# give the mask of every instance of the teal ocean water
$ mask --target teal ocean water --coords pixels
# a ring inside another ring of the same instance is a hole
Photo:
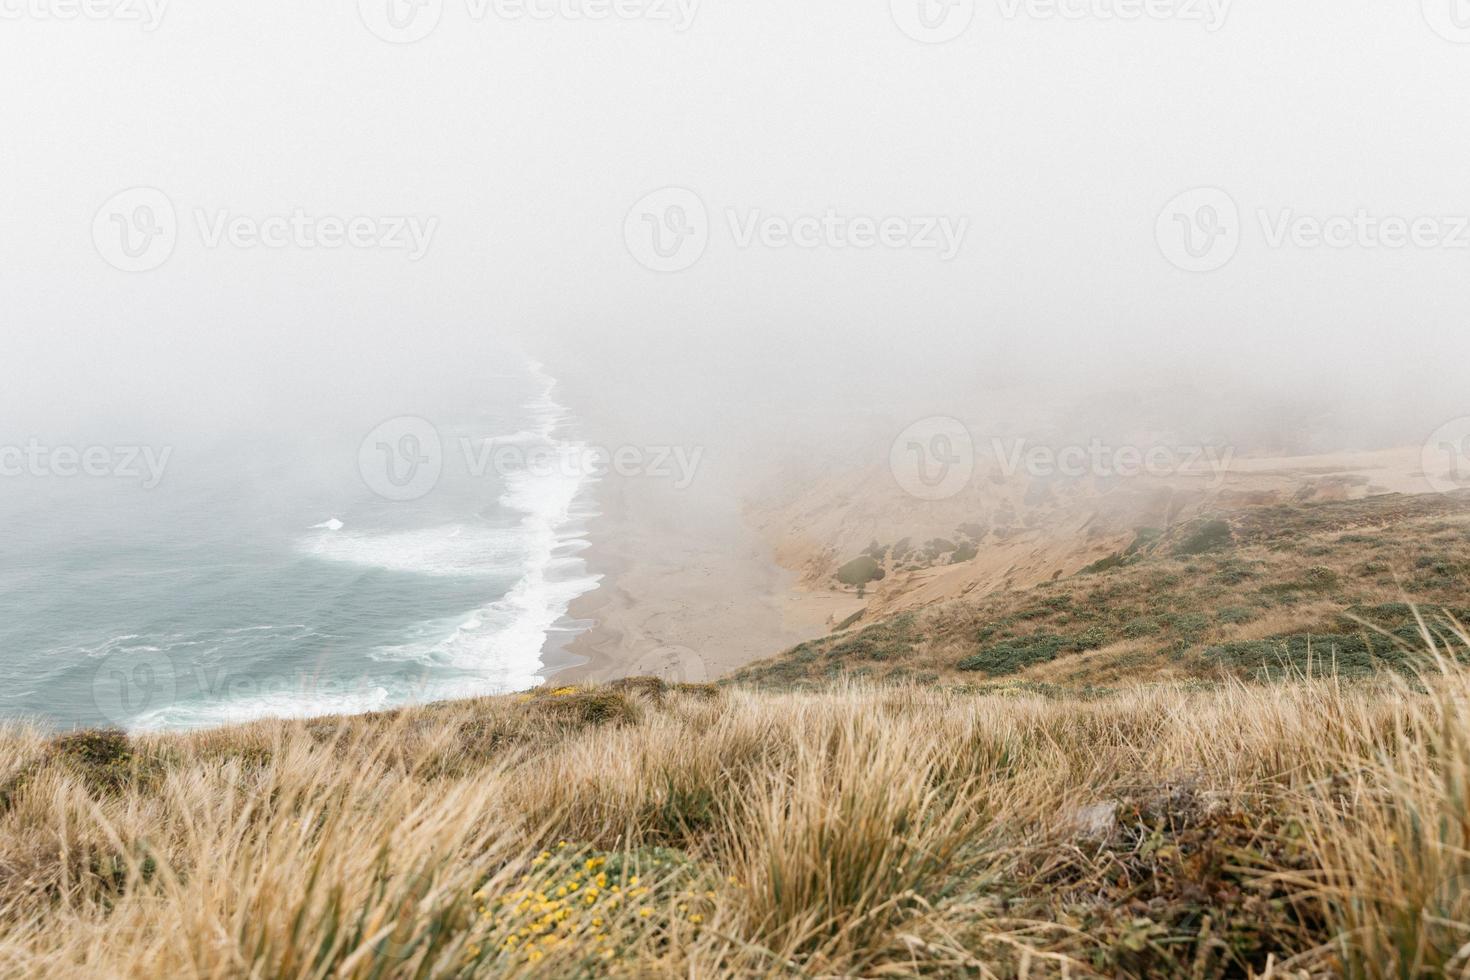
[[[233,439],[171,447],[164,477],[154,489],[122,479],[60,479],[0,484],[0,513],[7,529],[0,555],[0,719],[33,719],[54,727],[113,725],[134,729],[189,728],[257,718],[374,710],[409,702],[523,689],[539,682],[546,651],[575,626],[565,619],[570,601],[597,584],[579,557],[592,511],[593,481],[569,462],[579,450],[576,421],[558,400],[555,381],[531,362],[494,379],[472,403],[445,406],[438,414],[260,439]]]

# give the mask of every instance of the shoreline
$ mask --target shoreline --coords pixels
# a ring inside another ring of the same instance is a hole
[[[548,684],[554,676],[563,681],[578,681],[606,675],[617,667],[613,653],[624,636],[616,624],[632,607],[632,596],[614,594],[627,563],[614,542],[624,519],[623,489],[617,484],[606,480],[598,488],[598,513],[588,521],[588,547],[581,553],[588,573],[599,577],[598,585],[572,600],[566,613],[567,630],[572,634],[560,644],[557,653],[564,663],[556,665],[547,662],[545,674]]]
[[[598,484],[599,514],[589,522],[589,546],[582,555],[589,572],[602,577],[597,587],[573,600],[568,610],[568,629],[579,629],[567,643],[549,647],[542,676],[566,683],[603,682],[629,676],[656,676],[670,682],[697,683],[716,680],[749,663],[775,655],[803,641],[827,633],[826,617],[795,591],[797,575],[777,565],[774,555],[744,518],[735,498],[706,497],[643,481],[613,478]]]

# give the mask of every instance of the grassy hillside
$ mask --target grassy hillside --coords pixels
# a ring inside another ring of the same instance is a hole
[[[842,631],[737,673],[736,681],[767,687],[816,687],[841,679],[979,685],[1020,682],[1082,686],[1160,680],[1264,679],[1305,672],[1356,675],[1405,666],[1402,646],[1418,643],[1419,623],[1404,596],[1470,620],[1470,497],[1387,495],[1358,501],[1246,508],[1179,524],[1166,531],[1140,527],[1132,544],[1075,575],[1028,589],[945,603]]]
[[[910,687],[776,694],[743,689],[669,688],[654,680],[427,707],[353,719],[274,723],[179,736],[5,734],[0,744],[0,975],[48,977],[1155,976],[1470,976],[1470,674],[1452,670],[1423,684],[1323,681],[1192,689],[1163,685],[1081,700]]]
[[[1035,588],[952,602],[850,629],[750,668],[730,683],[670,686],[651,677],[337,719],[265,723],[186,735],[0,731],[0,977],[603,977],[1470,976],[1470,636],[1465,635],[1470,507],[1466,497],[1382,497],[1358,502],[1244,509],[1149,531],[1080,574]]]

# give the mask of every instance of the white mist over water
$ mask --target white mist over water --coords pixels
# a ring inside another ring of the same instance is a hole
[[[3,158],[9,194],[0,228],[0,451],[30,446],[174,448],[160,488],[24,477],[0,479],[0,714],[74,724],[369,706],[528,682],[534,646],[590,578],[579,559],[591,481],[527,473],[451,474],[432,496],[406,507],[371,497],[355,470],[358,441],[387,417],[431,418],[443,435],[572,453],[578,441],[704,450],[699,496],[722,510],[784,456],[859,466],[884,460],[893,437],[921,419],[953,416],[1005,437],[1040,426],[1082,443],[1137,423],[1250,449],[1417,446],[1470,412],[1456,365],[1470,359],[1463,247],[1302,246],[1281,219],[1462,222],[1469,128],[1458,124],[1470,37],[1412,3],[1238,4],[1224,24],[1004,15],[994,5],[751,1],[702,7],[689,27],[561,19],[471,23],[445,3],[443,25],[410,45],[384,39],[360,15],[370,5],[257,3],[171,6],[158,28],[24,17],[0,31],[1,128],[30,138]],[[408,222],[423,249],[243,245],[215,219],[228,213],[251,230],[296,213],[320,221]],[[902,247],[797,246],[790,232],[828,212],[854,223],[949,221],[958,252]],[[1200,193],[1238,213],[1223,266],[1193,272],[1160,227],[1194,229],[1220,208],[1179,210]],[[658,272],[639,237],[682,214],[698,255],[678,271]],[[169,681],[105,712],[92,688],[99,662],[111,676]],[[926,40],[897,9],[976,14],[956,38]],[[492,348],[516,338],[535,346],[576,396],[573,419],[544,372]],[[156,267],[126,272],[135,232],[162,247]],[[1145,397],[1112,410],[1094,400],[1120,391]],[[1180,390],[1156,410],[1146,392]],[[657,215],[645,200],[681,201]]]
[[[534,425],[507,438],[490,437],[497,446],[511,442],[552,453],[566,465],[514,469],[502,474],[504,489],[498,501],[502,511],[522,515],[512,527],[457,525],[379,536],[319,537],[309,544],[314,553],[330,559],[430,575],[488,575],[511,564],[522,570],[515,586],[436,639],[382,648],[373,654],[380,659],[449,666],[483,675],[484,684],[469,683],[451,693],[458,695],[501,693],[536,685],[543,667],[540,654],[550,630],[565,617],[572,600],[596,587],[601,576],[589,574],[578,554],[587,547],[585,521],[596,515],[586,498],[596,478],[579,461],[587,449],[581,441],[562,436],[573,423],[568,409],[553,398],[557,383],[538,362],[528,366],[539,390],[522,407]]]
[[[124,494],[114,486],[74,490],[75,503],[28,512],[29,523],[15,535],[11,576],[0,577],[0,640],[12,654],[0,667],[0,714],[61,726],[113,724],[136,729],[194,728],[249,720],[377,710],[407,703],[523,690],[541,683],[547,637],[564,627],[569,604],[599,582],[582,561],[595,478],[580,464],[579,420],[556,397],[557,382],[538,364],[505,366],[476,398],[444,401],[431,416],[443,439],[447,465],[439,484],[419,501],[389,502],[370,492],[358,470],[357,444],[371,424],[320,434],[304,446],[268,439],[180,452],[177,476],[157,492]],[[522,445],[563,460],[568,465],[527,468],[520,453],[486,471],[457,465],[458,439],[498,445],[507,435]]]

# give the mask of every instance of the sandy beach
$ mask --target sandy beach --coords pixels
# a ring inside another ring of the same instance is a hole
[[[906,496],[886,472],[851,469],[769,483],[754,501],[721,490],[719,481],[704,481],[697,489],[677,490],[662,480],[610,478],[597,487],[600,514],[591,524],[591,548],[583,554],[591,571],[604,576],[599,588],[575,601],[568,614],[577,624],[547,648],[545,675],[573,683],[646,675],[687,682],[710,681],[830,631],[861,609],[871,618],[1001,589],[1024,588],[1069,574],[1128,545],[1139,527],[1161,527],[1198,515],[1254,504],[1346,499],[1389,492],[1414,493],[1426,489],[1413,448],[1305,457],[1247,457],[1236,459],[1214,484],[1189,475],[1137,479],[1103,493],[1084,485],[1036,496],[1028,479],[975,480],[967,492],[937,504]],[[945,563],[892,573],[862,598],[832,582],[837,564],[862,552],[867,543],[943,536],[967,520],[987,527],[979,554],[962,563]]]
[[[766,542],[745,522],[737,498],[679,490],[659,481],[610,478],[598,487],[601,514],[591,522],[591,547],[584,555],[591,571],[605,576],[599,588],[574,602],[569,616],[590,625],[562,651],[569,659],[585,658],[585,662],[558,668],[554,662],[547,665],[558,681],[580,682],[649,675],[683,683],[713,680],[755,660],[770,656],[827,630],[829,614],[822,603],[795,591],[797,575],[777,565]]]

